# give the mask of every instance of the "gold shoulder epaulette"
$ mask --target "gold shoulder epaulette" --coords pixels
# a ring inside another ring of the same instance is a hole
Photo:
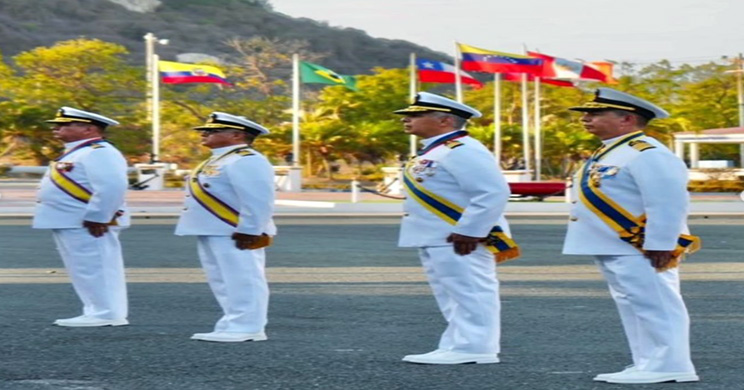
[[[247,150],[241,150],[237,152],[236,153],[241,156],[248,156],[253,155],[255,154],[251,151],[246,149]]]
[[[451,140],[444,143],[445,146],[451,149],[453,149],[463,145],[463,143],[459,141],[453,140]]]
[[[90,148],[94,149],[105,148],[105,146],[99,143],[97,143],[90,146],[92,147]]]
[[[656,148],[656,147],[645,141],[641,140],[635,140],[628,143],[630,144],[628,145],[639,151],[644,151],[650,149]]]

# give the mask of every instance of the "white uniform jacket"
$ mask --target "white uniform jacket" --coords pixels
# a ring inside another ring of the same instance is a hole
[[[212,149],[214,162],[207,163],[198,177],[204,189],[235,210],[239,212],[238,226],[234,227],[217,217],[203,206],[191,195],[187,185],[186,192],[185,205],[177,225],[175,235],[183,235],[228,236],[235,232],[253,235],[276,235],[276,228],[272,220],[275,196],[273,167],[264,156],[252,149],[248,149],[252,154],[244,155],[233,153],[223,158],[218,158],[223,154],[247,145],[234,145],[227,147]]]
[[[636,217],[645,213],[647,218],[643,250],[674,250],[680,233],[688,233],[686,222],[689,205],[689,194],[686,187],[688,182],[686,165],[666,147],[655,139],[644,135],[638,139],[654,146],[642,151],[632,147],[628,143],[611,151],[597,163],[606,168],[600,179],[599,190],[630,213]],[[641,253],[631,245],[621,240],[618,234],[584,205],[579,197],[580,185],[576,174],[571,190],[571,199],[572,205],[563,253],[578,255],[637,255]],[[606,145],[610,145],[622,137],[603,141]]]
[[[455,226],[451,225],[421,205],[409,195],[404,202],[404,212],[399,239],[399,247],[410,247],[446,246],[451,244],[446,242],[446,238],[452,233],[475,237],[486,237],[494,225],[498,224],[508,233],[507,223],[503,215],[510,193],[508,185],[492,154],[478,141],[468,136],[455,139],[463,144],[452,148],[445,145],[441,145],[420,156],[415,157],[413,163],[408,163],[407,168],[421,186],[463,208],[463,214]],[[443,136],[425,139],[426,146]]]
[[[83,221],[106,223],[111,222],[118,213],[120,214],[116,219],[116,225],[123,227],[129,226],[130,218],[125,203],[125,197],[128,186],[126,159],[111,143],[101,142],[83,147],[63,157],[58,163],[65,165],[65,175],[86,189],[91,193],[91,199],[86,203],[76,199],[59,188],[51,179],[49,169],[44,175],[40,184],[32,227],[39,229],[83,228]],[[90,140],[83,140],[64,144],[66,152]]]

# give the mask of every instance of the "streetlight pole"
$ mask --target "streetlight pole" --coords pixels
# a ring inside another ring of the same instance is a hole
[[[160,147],[159,143],[160,133],[159,99],[158,57],[155,53],[154,47],[156,43],[164,45],[168,44],[168,39],[159,39],[153,34],[149,32],[144,36],[146,53],[146,77],[147,83],[146,94],[147,120],[151,122],[152,126],[152,151],[150,160],[154,163],[159,162],[160,158],[159,151]]]
[[[744,86],[742,83],[742,72],[744,72],[744,67],[742,54],[740,52],[736,62],[737,66],[736,72],[737,76],[737,94],[739,113],[739,127],[744,127]],[[740,144],[740,168],[744,168],[744,144]],[[742,197],[744,200],[744,190],[742,193]]]
[[[152,58],[154,54],[154,48],[155,42],[157,38],[151,33],[149,32],[144,36],[146,53],[145,57],[146,63],[146,79],[147,83],[146,94],[147,118],[148,122],[152,120],[152,88],[151,84],[152,80]]]
[[[735,58],[734,62],[735,66],[735,70],[727,71],[724,73],[735,73],[737,81],[737,97],[739,120],[739,126],[740,128],[744,127],[744,86],[742,83],[742,73],[744,73],[744,60],[740,52],[739,55]],[[740,144],[740,167],[744,169],[744,144]]]
[[[737,87],[737,94],[739,113],[739,127],[744,127],[744,87],[742,84],[742,72],[744,72],[743,65],[743,60],[742,53],[739,53],[736,62]]]

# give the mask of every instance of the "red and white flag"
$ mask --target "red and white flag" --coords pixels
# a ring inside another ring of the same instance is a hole
[[[607,83],[612,80],[611,73],[609,76],[595,67],[585,63],[547,55],[535,52],[528,52],[528,55],[543,59],[543,71],[540,77],[548,79],[579,80],[592,80]]]
[[[452,65],[437,61],[420,58],[416,59],[416,63],[418,70],[418,74],[420,82],[445,83],[455,83],[456,68]],[[482,88],[483,84],[465,71],[459,70],[461,81],[464,83],[472,85],[478,88]]]

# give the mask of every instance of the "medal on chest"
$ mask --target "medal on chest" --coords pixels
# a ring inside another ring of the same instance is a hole
[[[219,167],[211,165],[210,165],[203,167],[200,173],[201,174],[207,177],[214,177],[219,175],[220,171]]]
[[[590,168],[589,177],[590,184],[595,188],[599,188],[603,179],[614,177],[620,171],[619,167],[615,166],[608,166],[595,164]]]
[[[56,164],[56,168],[61,171],[66,172],[71,172],[74,168],[74,163],[72,162],[57,162]]]
[[[420,182],[424,181],[424,178],[434,176],[436,171],[437,162],[432,160],[424,159],[419,159],[414,161],[410,169],[411,174],[415,177],[416,181]]]

